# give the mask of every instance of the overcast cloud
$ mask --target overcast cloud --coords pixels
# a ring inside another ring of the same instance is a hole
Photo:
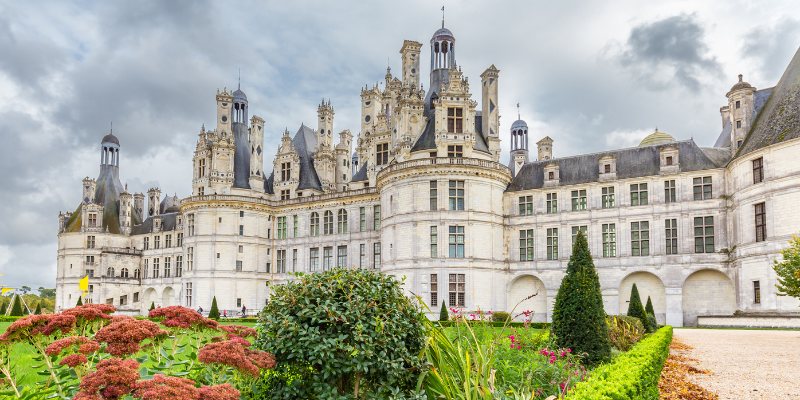
[[[302,121],[314,126],[319,98],[330,98],[336,111],[335,128],[358,131],[359,88],[382,80],[388,63],[399,74],[399,50],[405,38],[424,43],[422,65],[427,69],[428,39],[441,23],[440,3],[423,0],[398,2],[334,1],[205,2],[201,1],[120,1],[32,2],[0,0],[0,233],[0,284],[54,287],[58,211],[75,209],[81,198],[81,178],[98,176],[99,141],[112,123],[121,143],[121,178],[134,192],[158,185],[164,193],[186,196],[191,188],[191,158],[198,129],[215,121],[215,89],[236,86],[237,69],[241,68],[242,88],[249,97],[251,112],[266,119],[265,149],[268,172],[283,128],[295,131]],[[532,142],[546,135],[553,137],[556,157],[633,145],[656,126],[680,139],[693,138],[702,146],[711,146],[720,130],[718,110],[738,73],[758,88],[773,86],[800,43],[800,21],[785,16],[797,15],[792,1],[664,1],[660,2],[494,1],[445,1],[447,26],[457,36],[457,61],[473,83],[474,98],[480,102],[479,74],[492,63],[500,69],[501,133],[516,119],[516,102],[531,128]],[[507,160],[508,141],[503,146]]]

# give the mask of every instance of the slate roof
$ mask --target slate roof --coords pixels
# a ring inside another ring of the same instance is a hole
[[[120,233],[119,210],[119,195],[124,189],[119,179],[118,171],[118,167],[110,165],[101,165],[100,173],[96,181],[95,197],[90,202],[103,206],[102,228],[111,233]],[[77,208],[68,222],[65,228],[65,232],[80,232],[81,222],[79,215],[83,206],[82,202]],[[137,222],[141,220],[137,213],[133,213],[132,219]]]
[[[264,187],[265,193],[270,194],[274,194],[274,170],[264,182]]]
[[[232,128],[234,135],[235,150],[234,157],[234,180],[233,187],[249,189],[250,165],[250,144],[248,138],[249,134],[247,125],[242,123],[234,123]]]
[[[775,87],[768,88],[757,90],[754,94],[754,116],[758,116]],[[730,136],[732,128],[730,121],[726,121],[722,131],[716,141],[713,147],[730,147],[731,145]]]
[[[751,128],[742,145],[738,150],[735,156],[742,156],[770,145],[793,139],[800,138],[800,49],[798,49],[782,76],[763,106],[762,110],[757,116]]]
[[[679,166],[681,171],[692,171],[724,167],[729,157],[724,154],[725,149],[701,149],[692,139],[665,144],[631,148],[560,158],[544,161],[535,161],[524,165],[508,186],[507,191],[517,191],[542,188],[544,183],[544,166],[550,163],[556,163],[559,167],[560,186],[595,182],[599,180],[599,159],[608,155],[616,157],[616,175],[618,179],[623,179],[658,175],[660,168],[660,149],[667,146],[677,146],[679,150]]]
[[[435,119],[428,116],[426,125],[422,133],[415,143],[411,150],[411,152],[436,149],[435,138]],[[474,120],[476,135],[476,140],[473,149],[487,153],[490,153],[485,139],[482,134],[482,117],[479,112],[476,112],[476,116]]]
[[[168,213],[159,215],[161,219],[161,231],[172,231],[176,229],[177,223],[176,225],[178,212],[172,212]],[[148,217],[144,222],[138,225],[134,225],[131,229],[131,235],[138,235],[145,234],[153,232],[153,217]]]
[[[367,165],[363,164],[356,174],[352,176],[351,182],[367,181],[368,180],[367,173]]]
[[[317,139],[314,130],[302,124],[292,140],[293,145],[298,153],[300,160],[300,181],[297,190],[310,189],[322,190],[321,182],[314,167],[313,160],[313,154],[317,148]]]

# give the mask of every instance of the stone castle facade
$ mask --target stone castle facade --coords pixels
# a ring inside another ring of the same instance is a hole
[[[83,199],[74,211],[59,215],[57,270],[57,308],[74,306],[80,294],[78,280],[91,276],[87,301],[109,303],[129,313],[143,312],[152,304],[209,308],[214,296],[223,310],[260,309],[269,299],[271,286],[291,280],[294,272],[314,273],[336,267],[373,268],[404,279],[405,290],[423,298],[435,315],[442,303],[471,310],[534,311],[534,320],[548,321],[577,231],[586,231],[599,274],[607,313],[625,313],[632,284],[636,282],[644,301],[651,296],[659,322],[680,326],[696,324],[697,315],[730,315],[736,311],[780,313],[798,310],[797,300],[777,296],[772,261],[800,227],[800,161],[800,53],[796,54],[777,86],[758,90],[739,77],[721,110],[722,132],[713,147],[700,147],[692,140],[677,140],[658,129],[637,147],[555,158],[552,138],[538,140],[536,158],[530,155],[528,124],[519,119],[510,126],[511,155],[508,167],[500,162],[499,70],[492,65],[482,73],[477,95],[455,60],[455,35],[443,26],[430,39],[430,77],[424,90],[420,77],[421,43],[407,40],[402,44],[400,77],[387,70],[384,83],[361,89],[361,123],[356,141],[349,130],[334,131],[334,107],[324,99],[318,108],[317,128],[301,125],[295,133],[283,132],[279,149],[270,165],[263,162],[264,119],[250,115],[247,97],[241,89],[218,91],[216,127],[199,131],[193,159],[192,195],[186,197],[164,196],[158,188],[131,194],[119,179],[121,143],[111,132],[102,139],[99,178],[83,180]]]

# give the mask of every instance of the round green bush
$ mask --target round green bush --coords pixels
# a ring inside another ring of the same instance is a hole
[[[495,322],[503,322],[503,323],[511,321],[511,317],[510,313],[502,311],[497,311],[492,314],[492,321]]]
[[[424,365],[420,354],[426,340],[425,317],[420,308],[405,295],[398,281],[390,276],[367,270],[353,270],[337,268],[326,272],[299,276],[297,281],[273,287],[269,302],[262,312],[258,326],[259,336],[256,346],[275,355],[278,365],[287,364],[294,367],[288,370],[302,371],[303,386],[276,384],[266,398],[382,398],[395,397],[398,393],[411,394],[415,391],[416,380]],[[287,386],[291,386],[291,395],[280,391]],[[306,393],[298,393],[298,389],[304,389]]]

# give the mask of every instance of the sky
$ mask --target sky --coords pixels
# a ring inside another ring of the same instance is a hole
[[[441,25],[443,4],[446,25],[456,36],[457,62],[473,84],[473,98],[480,103],[479,74],[492,63],[500,70],[499,101],[504,160],[508,160],[508,129],[519,113],[529,126],[531,144],[547,135],[554,139],[554,157],[632,146],[657,127],[679,139],[693,138],[700,146],[712,146],[721,129],[720,107],[740,72],[756,88],[773,87],[800,44],[800,18],[792,1],[556,1],[341,1],[74,1],[0,1],[0,275],[0,286],[55,287],[58,211],[74,210],[80,202],[82,178],[98,176],[100,140],[112,126],[121,143],[120,176],[131,192],[145,192],[150,187],[159,186],[164,194],[187,196],[191,190],[191,159],[200,126],[215,124],[215,90],[235,87],[241,69],[241,86],[249,98],[250,113],[266,119],[265,170],[269,172],[283,129],[316,124],[316,107],[322,98],[331,99],[335,112],[334,129],[358,132],[360,88],[382,81],[387,67],[400,74],[400,47],[405,38],[423,43],[421,66],[425,88],[430,37]]]

